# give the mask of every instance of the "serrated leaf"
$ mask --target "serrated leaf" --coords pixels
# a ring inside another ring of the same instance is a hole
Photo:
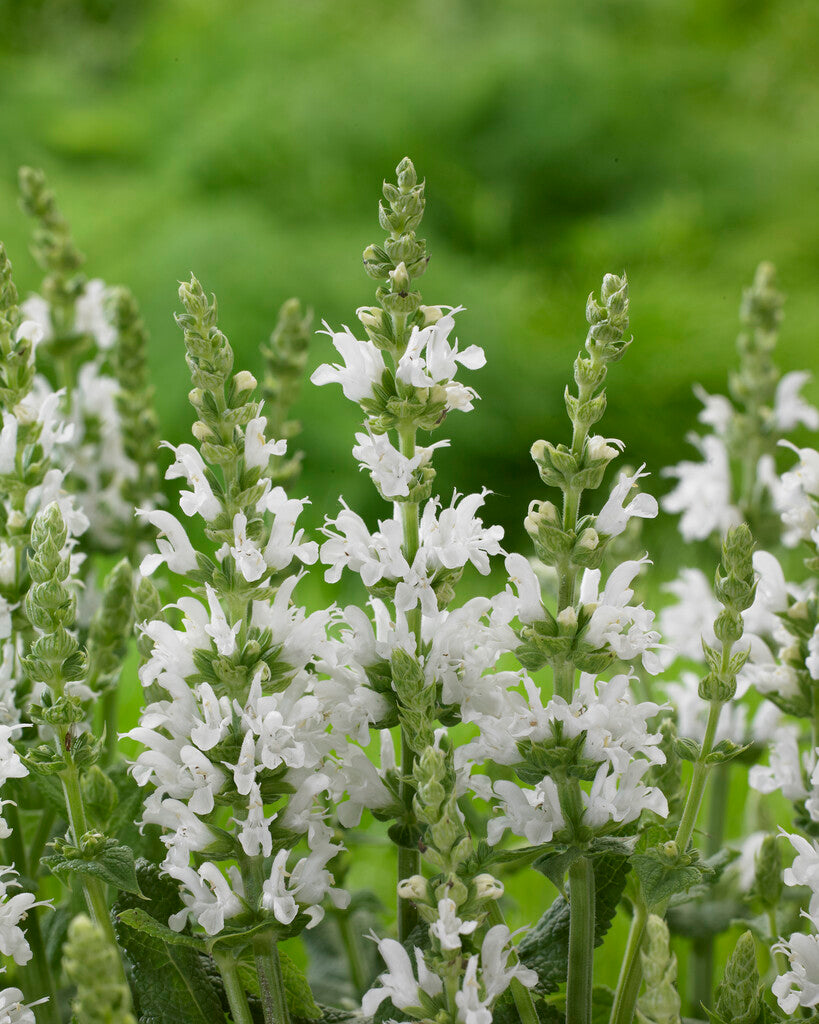
[[[133,929],[143,932],[167,944],[187,947],[202,952],[205,948],[205,943],[200,937],[183,932],[176,932],[154,918],[142,908],[135,907],[121,912],[117,915],[118,921]]]
[[[671,898],[674,894],[686,891],[701,879],[702,873],[700,867],[670,862],[657,850],[651,850],[644,854],[636,854],[632,859],[632,866],[640,881],[645,902],[650,909]]]
[[[573,863],[582,855],[582,851],[576,847],[558,847],[544,853],[533,862],[533,867],[547,877],[554,884],[558,891],[562,892],[566,874]]]
[[[95,877],[120,891],[142,896],[137,879],[133,851],[112,838],[106,838],[95,851],[93,857],[66,857],[59,853],[42,858],[42,863],[46,865],[52,873],[64,880],[72,876],[90,876]]]

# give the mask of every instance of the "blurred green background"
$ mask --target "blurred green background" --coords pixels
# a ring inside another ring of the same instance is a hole
[[[680,457],[681,439],[697,413],[690,383],[720,389],[732,361],[739,293],[762,257],[776,261],[789,300],[780,361],[785,370],[814,364],[819,240],[816,187],[819,159],[819,79],[814,72],[819,11],[814,0],[604,0],[546,3],[541,0],[421,0],[386,5],[382,0],[232,0],[6,0],[0,5],[3,99],[0,109],[0,228],[24,291],[38,283],[15,193],[19,163],[44,167],[88,257],[88,272],[133,287],[148,317],[163,436],[181,442],[191,421],[181,338],[173,323],[176,282],[193,270],[219,298],[223,325],[238,351],[238,365],[259,368],[258,344],[268,335],[281,300],[295,293],[331,324],[354,323],[354,308],[372,301],[372,284],[360,268],[361,249],[381,237],[375,215],[381,179],[408,153],[429,183],[425,231],[433,258],[422,288],[426,301],[466,305],[458,336],[486,347],[488,367],[470,378],[484,398],[471,415],[453,414],[445,429],[454,444],[436,457],[441,492],[493,486],[489,516],[509,527],[512,543],[523,543],[520,519],[540,486],[527,452],[534,438],[565,436],[562,388],[585,332],[584,299],[605,271],[626,269],[631,279],[634,348],[611,375],[605,433],[627,441],[627,457],[655,471]],[[307,387],[299,409],[307,458],[302,488],[322,511],[340,494],[376,514],[377,498],[348,455],[358,413],[336,390]],[[322,335],[316,339],[310,368],[331,354]]]

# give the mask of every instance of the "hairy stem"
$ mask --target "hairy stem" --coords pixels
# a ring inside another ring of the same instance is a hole
[[[595,878],[591,860],[585,856],[574,861],[569,871],[569,890],[570,914],[568,973],[566,997],[566,1024],[591,1024],[592,1001],[595,913]]]
[[[261,1000],[264,1014],[265,1024],[289,1024],[290,1019],[279,955],[275,935],[267,933],[260,933],[253,938],[253,950],[260,987]]]
[[[230,1009],[230,1013],[234,1024],[253,1024],[253,1018],[249,1007],[245,990],[238,973],[238,962],[231,953],[220,953],[214,950],[213,957],[223,982]]]
[[[419,511],[417,503],[401,502],[400,509],[403,532],[403,554],[408,564],[412,565],[419,548]],[[414,751],[402,726],[401,733],[401,767],[400,800],[407,814],[411,814],[413,790],[411,781],[415,757]],[[404,942],[417,923],[417,912],[410,902],[398,897],[398,940]],[[398,850],[398,881],[420,872],[420,851],[401,846]],[[413,426],[399,431],[399,451],[408,458],[414,457],[416,444],[416,431]],[[407,614],[408,625],[415,637],[416,652],[420,654],[421,640],[421,609],[418,605]]]
[[[610,1024],[632,1024],[636,1005],[642,980],[642,964],[639,956],[644,936],[648,914],[646,906],[641,897],[633,906],[633,915],[625,951],[621,967],[610,1018]]]

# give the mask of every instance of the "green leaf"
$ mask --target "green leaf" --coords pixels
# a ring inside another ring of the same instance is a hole
[[[132,894],[123,892],[114,905],[114,925],[118,940],[131,968],[134,990],[139,1002],[138,1010],[141,1019],[159,1024],[225,1024],[225,1016],[216,987],[209,977],[202,957],[195,949],[168,942],[158,937],[125,924],[119,917],[128,911],[147,908]],[[149,899],[147,910],[158,924],[164,925],[172,914],[182,909],[176,883],[166,876],[162,876],[158,867],[142,859],[135,863],[139,886]]]
[[[725,739],[715,746],[711,752],[705,757],[705,763],[711,765],[725,764],[749,750],[752,744],[738,745],[727,739]]]
[[[534,928],[524,936],[517,948],[518,955],[525,965],[535,970],[538,976],[538,989],[545,994],[555,991],[566,979],[568,964],[568,947],[570,912],[567,900],[561,894],[552,904]],[[624,890],[630,866],[627,858],[612,854],[605,854],[592,860],[595,876],[595,946],[600,945],[612,922]]]
[[[183,932],[176,932],[167,926],[161,923],[140,907],[135,907],[121,912],[116,916],[119,922],[170,945],[177,945],[201,951],[205,950],[205,943],[202,938]]]
[[[107,838],[97,845],[92,855],[80,855],[68,857],[59,853],[43,858],[42,861],[52,873],[59,877],[67,884],[70,877],[75,875],[96,877],[120,891],[142,896],[137,879],[133,852],[113,838]]]
[[[567,847],[559,846],[541,855],[533,864],[534,868],[546,876],[555,886],[560,893],[563,889],[565,876],[572,864],[582,855],[582,851],[576,847]]]
[[[702,878],[702,872],[699,867],[681,862],[680,858],[670,859],[660,850],[654,849],[642,854],[636,854],[632,859],[632,866],[640,881],[645,901],[650,910],[677,893],[684,892],[697,883]]]

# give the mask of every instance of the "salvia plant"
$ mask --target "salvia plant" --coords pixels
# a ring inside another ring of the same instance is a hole
[[[819,429],[819,412],[800,396],[807,373],[780,373],[774,358],[785,305],[770,264],[761,264],[742,299],[736,365],[723,396],[698,389],[701,430],[688,435],[697,455],[663,471],[674,485],[660,500],[640,488],[649,470],[604,429],[608,385],[632,357],[628,278],[609,273],[587,301],[560,437],[533,441],[532,503],[520,513],[533,550],[509,551],[490,515],[502,499],[488,488],[466,495],[438,484],[435,464],[452,416],[477,412],[483,349],[457,340],[467,311],[421,296],[429,255],[422,231],[426,186],[405,158],[378,206],[379,237],[362,254],[375,291],[345,327],[326,323],[311,341],[311,316],[296,298],[284,302],[255,371],[237,365],[214,299],[194,276],[179,287],[178,351],[190,370],[191,437],[161,443],[148,365],[148,332],[130,291],[87,276],[67,221],[41,171],[21,170],[21,207],[34,220],[32,251],[45,276],[33,295],[19,296],[6,251],[0,248],[0,939],[5,972],[0,1019],[8,1024],[303,1024],[308,1021],[449,1024],[679,1024],[683,1020],[752,1024],[817,1018],[819,1002],[819,453],[804,436]],[[311,349],[322,362],[309,378],[314,386],[336,385],[361,414],[349,468],[367,473],[384,506],[373,523],[345,501],[318,510],[324,523],[315,536],[300,522],[309,499],[299,495],[296,406]],[[678,517],[682,543],[656,565],[642,543],[641,523],[660,514]],[[389,906],[366,883],[375,858],[392,879]],[[311,572],[330,603],[299,597]],[[351,604],[334,602],[342,575]]]

